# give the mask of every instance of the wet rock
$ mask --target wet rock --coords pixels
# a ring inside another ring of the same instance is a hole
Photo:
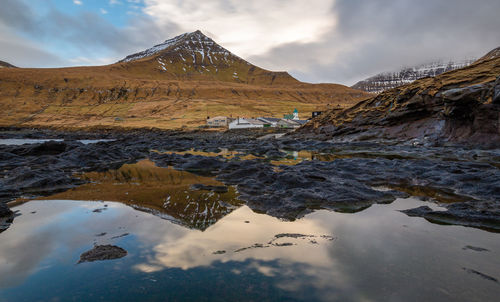
[[[53,141],[49,141],[41,144],[35,145],[28,145],[17,147],[12,153],[19,155],[26,156],[31,156],[52,155],[56,155],[65,152],[67,147],[68,147],[66,143],[62,142]]]
[[[412,217],[423,217],[427,214],[432,213],[433,211],[430,207],[426,206],[421,206],[421,207],[405,210],[401,210],[400,212],[404,213],[409,216]]]
[[[1,233],[5,231],[10,227],[14,220],[14,215],[9,216],[1,217],[0,218],[0,233]]]
[[[112,239],[116,239],[128,236],[129,235],[131,235],[129,233],[125,233],[123,234],[109,238]]]
[[[442,224],[453,224],[479,228],[496,231],[500,231],[500,205],[496,202],[477,201],[475,202],[466,202],[456,203],[448,205],[446,211],[434,211],[426,206],[403,211],[400,211],[410,216],[422,217],[429,221]]]
[[[122,258],[127,255],[127,251],[120,247],[111,245],[95,245],[94,248],[81,254],[80,259],[78,263],[90,262],[106,260],[110,260]]]
[[[7,217],[9,217],[13,215],[14,214],[7,205],[1,202],[0,203],[0,218]]]
[[[475,270],[463,267],[462,269],[467,272],[467,273],[476,275],[486,280],[492,281],[497,283],[498,281],[497,279],[491,276],[487,275]]]
[[[178,168],[186,171],[205,175],[205,174],[209,175],[214,173],[222,167],[223,163],[219,160],[215,158],[210,158],[199,156],[193,156],[185,163],[178,166]]]
[[[466,250],[470,250],[478,252],[489,252],[489,250],[484,248],[468,245],[461,249]]]
[[[279,247],[293,246],[295,244],[287,242],[286,242],[284,243],[275,243],[272,245]]]
[[[227,193],[228,191],[228,187],[226,186],[216,186],[200,184],[194,184],[190,186],[191,190],[202,190],[211,191],[217,193]]]
[[[236,185],[241,198],[254,211],[292,220],[318,209],[326,209],[344,212],[354,212],[363,210],[375,203],[388,203],[399,197],[416,196],[446,202],[447,211],[419,213],[434,222],[498,228],[500,217],[497,204],[500,199],[500,153],[498,149],[474,148],[462,145],[434,143],[425,138],[403,142],[379,141],[348,142],[307,140],[286,137],[278,140],[270,139],[262,143],[242,134],[153,132],[132,132],[113,135],[114,141],[85,145],[74,141],[81,134],[50,133],[51,137],[63,137],[72,141],[65,141],[66,146],[63,153],[33,156],[27,151],[34,146],[0,146],[0,201],[9,201],[21,196],[48,195],[68,189],[84,182],[73,177],[74,173],[115,169],[126,163],[133,163],[148,157],[161,167],[169,166],[199,174],[216,175],[218,179],[228,185]],[[311,160],[294,166],[280,166],[278,170],[268,162],[269,157],[280,156],[283,149],[294,151],[307,150],[332,154],[330,161]],[[189,150],[194,148],[201,150],[213,150],[221,148],[238,151],[243,155],[257,153],[266,159],[247,160],[159,153],[151,150]],[[484,115],[484,120],[478,121],[476,113],[474,122],[484,127],[496,112],[481,105],[476,111]],[[34,138],[46,138],[47,132],[35,132],[28,135]],[[379,186],[390,188],[384,192],[373,188]],[[437,121],[429,120],[427,125],[438,125]],[[411,97],[411,93],[401,98]],[[433,100],[423,98],[425,102]],[[18,134],[24,138],[27,134]]]
[[[267,248],[271,246],[259,243],[256,243],[251,246],[238,249],[234,251],[236,253],[251,249],[254,249]]]

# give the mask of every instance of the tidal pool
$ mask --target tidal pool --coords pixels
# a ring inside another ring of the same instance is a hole
[[[0,235],[0,302],[25,301],[326,301],[496,301],[500,293],[500,234],[472,228],[433,224],[421,218],[408,216],[399,211],[426,205],[434,209],[442,209],[434,203],[412,198],[398,199],[390,204],[377,204],[353,214],[319,210],[293,221],[287,221],[254,212],[241,201],[236,187],[226,186],[213,178],[156,166],[151,160],[143,160],[133,164],[126,164],[116,170],[84,173],[74,175],[88,183],[64,192],[34,200],[21,200],[11,205],[17,216],[12,221],[0,221],[5,230]],[[127,251],[125,258],[111,260],[79,263],[81,254],[102,245],[111,245]]]
[[[298,301],[497,301],[500,294],[500,235],[470,228],[432,224],[423,219],[409,217],[398,210],[433,204],[410,198],[397,200],[389,205],[375,205],[359,213],[347,214],[321,210],[294,221],[285,221],[253,212],[246,205],[227,212],[214,223],[203,229],[179,223],[175,219],[138,210],[122,202],[54,200],[35,200],[13,207],[18,214],[10,228],[0,234],[0,301],[209,301],[264,301],[275,300]],[[82,253],[102,244],[116,245],[128,251],[128,255],[122,259],[77,264]]]

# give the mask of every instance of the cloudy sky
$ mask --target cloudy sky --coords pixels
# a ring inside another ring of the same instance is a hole
[[[500,1],[495,0],[246,0],[13,0],[2,0],[0,15],[0,59],[21,67],[52,67],[82,65],[97,65],[113,63],[129,54],[148,48],[178,34],[200,30],[234,53],[261,67],[273,70],[286,70],[302,81],[315,82],[333,82],[351,85],[358,80],[382,71],[388,71],[436,60],[460,60],[477,57],[500,45]]]

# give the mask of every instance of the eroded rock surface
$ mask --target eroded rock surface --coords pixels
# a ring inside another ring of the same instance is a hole
[[[239,198],[255,211],[286,219],[293,220],[319,208],[345,212],[354,212],[363,210],[375,203],[389,203],[399,197],[415,196],[440,202],[448,211],[424,211],[418,215],[434,222],[459,224],[500,230],[500,212],[498,202],[500,198],[500,150],[449,144],[383,141],[375,142],[343,142],[308,140],[286,137],[278,139],[254,140],[257,134],[249,132],[209,133],[198,132],[190,133],[156,132],[109,133],[104,137],[116,140],[85,145],[75,140],[92,134],[80,134],[36,132],[20,134],[24,137],[46,137],[51,134],[66,140],[54,146],[56,151],[47,151],[47,144],[42,149],[45,155],[34,155],[28,150],[41,150],[32,145],[16,146],[0,146],[0,200],[5,202],[21,197],[45,196],[77,186],[84,181],[75,177],[74,173],[116,169],[127,163],[134,163],[147,157],[161,167],[172,166],[176,169],[214,177],[228,185],[235,185],[240,194]],[[312,157],[295,165],[280,165],[271,161],[301,150],[309,150]],[[209,152],[219,152],[225,149],[237,151],[238,155],[231,157],[168,153],[162,151],[186,151],[191,149]],[[218,191],[226,188],[195,186],[191,189]]]
[[[125,257],[127,255],[127,251],[120,247],[111,245],[95,245],[94,248],[81,254],[80,259],[78,263],[90,262],[117,259]]]
[[[13,213],[7,205],[3,203],[0,203],[0,218],[8,217],[13,215]]]

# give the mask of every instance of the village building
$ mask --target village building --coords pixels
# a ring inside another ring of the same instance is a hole
[[[266,117],[259,117],[257,119],[269,125],[269,127],[277,127],[277,123],[281,120],[280,118]]]
[[[287,128],[289,129],[298,128],[308,122],[308,120],[301,120],[300,121],[297,108],[293,113],[285,116],[285,118],[264,117],[252,118],[239,118],[229,121],[227,126],[231,129],[236,129],[259,128],[266,128],[270,127],[275,128]],[[213,118],[219,120],[219,124],[222,117]]]
[[[298,110],[295,108],[292,114],[286,114],[284,115],[284,119],[289,120],[299,120]]]
[[[264,122],[257,119],[243,118],[237,118],[229,123],[229,129],[237,129],[258,128],[264,128],[267,124],[269,128],[269,125]]]
[[[230,122],[235,119],[233,119],[225,116],[218,116],[211,118],[207,118],[207,126],[210,127],[228,127]]]

